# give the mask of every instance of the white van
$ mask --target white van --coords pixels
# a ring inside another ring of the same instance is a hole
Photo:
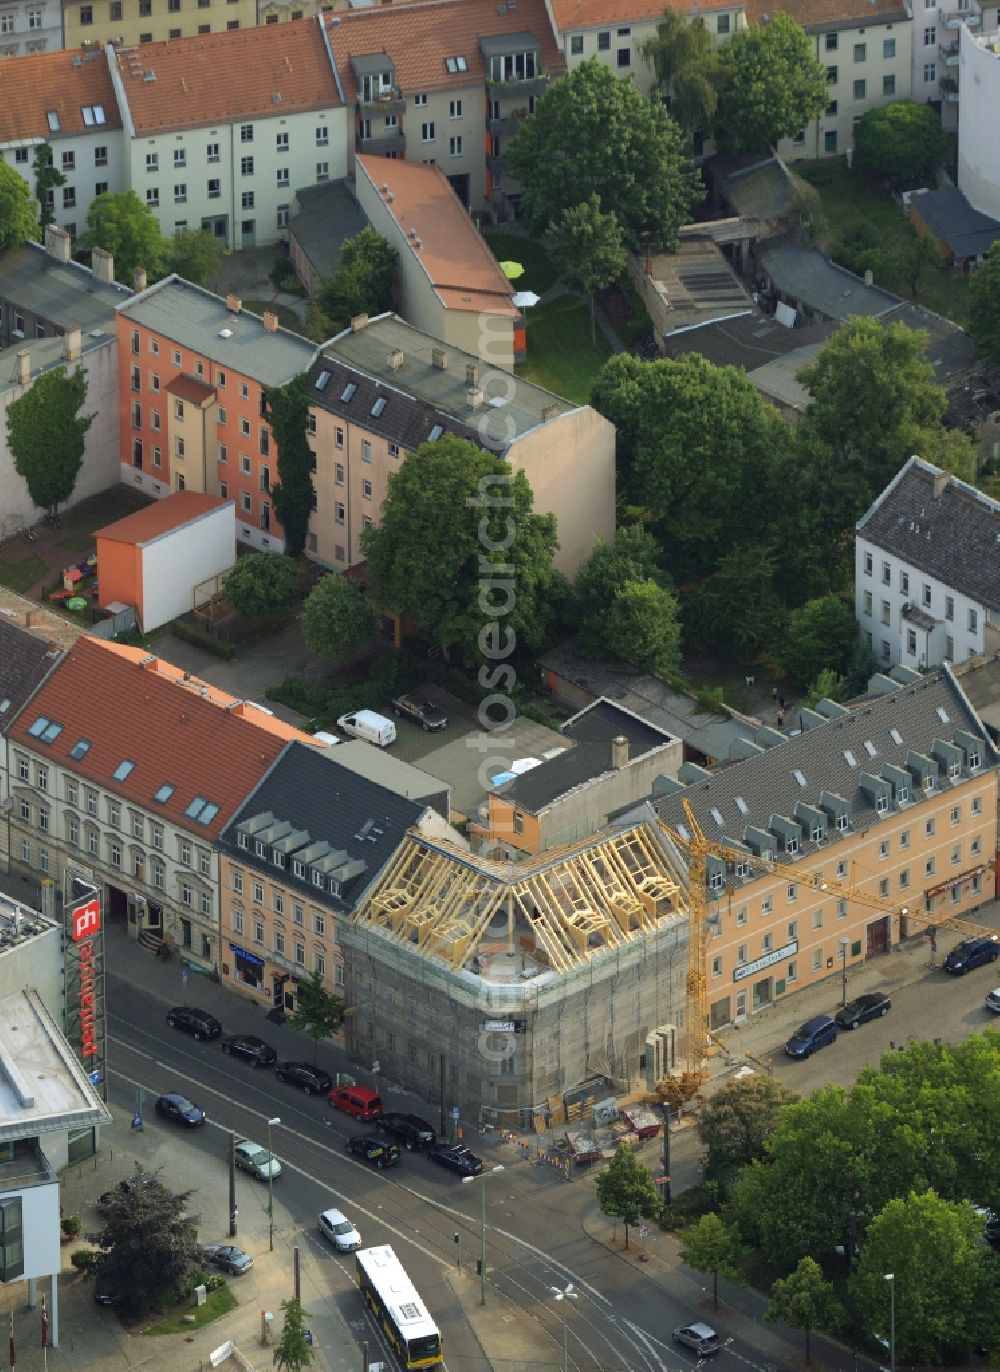
[[[363,709],[337,718],[337,725],[345,733],[384,748],[389,746],[396,741],[396,729],[393,721],[373,711]]]

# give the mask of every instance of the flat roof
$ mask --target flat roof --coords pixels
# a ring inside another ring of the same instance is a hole
[[[354,236],[368,225],[368,219],[358,204],[348,183],[343,179],[323,184],[296,189],[295,196],[300,208],[290,222],[289,233],[320,277],[332,275],[339,265],[341,250],[346,239]]]
[[[18,379],[18,352],[28,351],[31,377],[32,381],[45,372],[59,366],[67,365],[64,355],[65,340],[63,336],[50,336],[40,339],[25,339],[0,351],[0,392],[18,389],[22,386]],[[95,338],[85,333],[82,338],[81,358],[100,348],[108,346],[115,341],[115,332],[112,324],[108,329],[99,331],[100,336]]]
[[[665,336],[724,318],[738,317],[753,310],[753,304],[718,245],[708,237],[703,239],[686,237],[679,241],[676,253],[656,253],[650,261],[650,273],[669,311]]]
[[[5,1141],[110,1122],[112,1117],[37,992],[28,987],[0,999],[0,1140]]]
[[[101,283],[91,270],[73,261],[61,262],[36,243],[26,243],[0,253],[0,297],[61,327],[80,326],[85,341],[97,329],[115,336],[115,309],[132,294],[126,285]]]

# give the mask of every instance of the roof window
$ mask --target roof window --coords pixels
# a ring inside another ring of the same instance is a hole
[[[331,373],[327,370],[323,370],[318,375],[314,383],[314,389],[320,392],[324,390],[330,379]]]
[[[938,706],[935,711],[941,722],[946,724],[950,722],[949,717],[946,711],[942,706]]]
[[[49,131],[54,133],[61,131],[60,117],[57,111],[49,110],[46,115]]]
[[[712,817],[715,822],[720,828],[723,827],[724,822],[723,817],[718,808],[712,807],[710,811]]]
[[[843,757],[850,767],[857,767],[857,762],[855,756],[851,750],[844,750]]]
[[[427,441],[433,442],[440,438],[444,431],[443,426],[439,424],[435,424],[430,430]]]
[[[897,728],[893,727],[889,729],[890,737],[897,746],[901,746],[903,742],[902,736]]]
[[[74,745],[70,752],[69,756],[75,760],[79,760],[83,758],[90,749],[92,743],[88,740],[81,737]]]
[[[871,757],[875,757],[877,754],[877,750],[872,741],[866,740],[864,743],[864,747],[867,753]]]
[[[133,760],[125,758],[118,766],[112,774],[114,780],[121,782],[128,778],[135,765]]]
[[[46,716],[38,716],[28,730],[29,735],[39,738],[48,727],[50,722]]]
[[[356,383],[350,382],[345,387],[340,396],[341,403],[349,403],[352,399],[357,389]]]
[[[48,744],[52,744],[62,731],[63,726],[55,722],[50,722],[41,735],[41,741]]]
[[[208,804],[207,800],[200,796],[196,796],[189,804],[184,812],[185,816],[194,819],[198,819],[204,809]]]
[[[155,794],[154,799],[157,803],[164,804],[168,801],[175,791],[175,786],[171,783],[164,783]]]
[[[106,122],[106,117],[103,105],[86,106],[82,107],[82,114],[84,122],[87,127],[104,125]]]
[[[807,784],[806,779],[803,773],[800,769],[795,769],[792,774],[795,780],[800,787],[805,788]]]
[[[743,797],[737,794],[734,799],[738,810],[744,815],[748,814],[748,806]]]
[[[380,417],[387,405],[387,397],[379,396],[373,404],[370,412],[373,417]]]
[[[466,72],[468,69],[467,59],[463,56],[452,56],[445,59],[446,70],[450,74],[455,74],[461,72]]]

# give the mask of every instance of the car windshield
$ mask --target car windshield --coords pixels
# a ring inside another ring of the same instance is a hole
[[[352,1232],[354,1227],[349,1221],[343,1220],[330,1226],[332,1234],[341,1235]]]
[[[246,1157],[252,1161],[259,1164],[263,1164],[270,1160],[270,1156],[264,1148],[258,1145],[244,1145],[241,1150]]]
[[[804,1026],[798,1029],[791,1037],[791,1042],[807,1042],[812,1036],[812,1031]]]
[[[197,1109],[194,1104],[184,1097],[175,1097],[173,1103],[174,1107],[182,1113],[188,1113]]]

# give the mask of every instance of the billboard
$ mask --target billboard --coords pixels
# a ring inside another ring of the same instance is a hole
[[[107,1100],[106,1065],[106,1012],[103,916],[99,889],[82,875],[67,871],[65,878],[63,906],[64,916],[65,982],[65,1034],[92,1082],[99,1087],[103,1099]]]

